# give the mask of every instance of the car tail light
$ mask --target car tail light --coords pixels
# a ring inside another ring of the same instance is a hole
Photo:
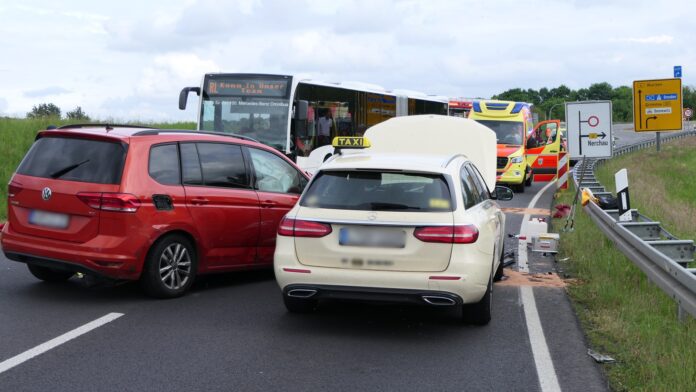
[[[101,210],[119,212],[136,212],[141,205],[141,203],[139,199],[133,195],[124,193],[105,193],[85,192],[77,193],[77,197],[84,203],[92,208]]]
[[[12,183],[11,182],[8,186],[8,197],[13,197],[17,195],[22,189],[21,187]]]
[[[277,233],[282,236],[305,237],[318,238],[326,236],[332,232],[331,225],[323,223],[292,219],[290,218],[284,217],[280,223]]]
[[[454,226],[437,226],[419,227],[414,230],[414,236],[424,242],[447,243],[465,244],[469,243],[473,243],[477,241],[479,232],[475,225],[456,225]]]

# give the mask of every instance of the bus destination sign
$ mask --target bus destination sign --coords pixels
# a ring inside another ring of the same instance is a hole
[[[235,79],[233,80],[207,80],[206,91],[209,95],[240,96],[278,97],[286,97],[288,88],[288,80],[272,80],[250,79]]]

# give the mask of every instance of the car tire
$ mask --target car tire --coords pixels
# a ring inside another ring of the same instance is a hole
[[[316,310],[317,305],[317,301],[313,299],[299,298],[289,296],[284,294],[283,297],[286,308],[288,312],[295,313],[310,313]]]
[[[483,297],[479,302],[471,304],[464,304],[462,307],[462,311],[463,321],[467,324],[477,325],[481,326],[486,325],[490,322],[492,313],[492,276],[490,276],[486,292]]]
[[[28,269],[32,275],[40,280],[47,282],[61,282],[66,281],[71,278],[74,274],[74,272],[54,269],[31,264],[27,264]]]
[[[191,242],[181,234],[173,234],[162,238],[153,245],[147,255],[140,281],[141,287],[147,295],[157,298],[174,298],[183,295],[190,287],[195,279],[198,265],[196,252]]]

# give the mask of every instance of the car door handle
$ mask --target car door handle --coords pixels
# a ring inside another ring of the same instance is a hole
[[[276,206],[278,204],[273,201],[269,200],[265,200],[267,201],[262,201],[260,202],[260,206],[263,208],[271,208]]]
[[[196,205],[204,205],[208,203],[209,201],[208,199],[202,198],[195,198],[191,200],[191,204]]]

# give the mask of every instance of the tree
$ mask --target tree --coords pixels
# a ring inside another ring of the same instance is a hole
[[[612,90],[612,86],[606,82],[600,83],[595,83],[591,85],[588,89],[588,100],[607,100],[611,99]]]
[[[80,106],[77,106],[75,109],[66,113],[66,118],[70,120],[84,120],[89,121],[90,119],[88,115],[84,112]]]
[[[52,103],[44,103],[34,106],[31,111],[27,113],[26,117],[33,119],[51,117],[55,117],[60,118],[61,114],[61,109]]]

